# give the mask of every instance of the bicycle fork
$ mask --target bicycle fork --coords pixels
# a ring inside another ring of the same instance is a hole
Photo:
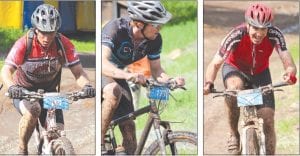
[[[265,155],[266,153],[265,139],[265,135],[263,129],[263,123],[264,123],[262,118],[260,118],[256,121],[254,121],[258,124],[250,125],[246,125],[243,121],[242,126],[242,136],[243,138],[241,140],[242,155],[246,155],[247,154],[245,149],[242,148],[242,147],[246,147],[246,142],[247,138],[246,134],[248,129],[250,128],[254,128],[256,132],[258,140],[259,146],[259,155]]]
[[[154,129],[154,131],[155,133],[160,147],[161,155],[166,155],[165,145],[163,135],[161,134],[160,127],[160,122],[156,119],[154,119],[154,125],[153,123]]]

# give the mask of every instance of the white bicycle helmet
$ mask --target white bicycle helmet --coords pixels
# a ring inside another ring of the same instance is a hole
[[[128,9],[129,16],[131,19],[141,21],[147,23],[164,24],[168,22],[171,18],[172,17],[171,13],[168,12],[161,3],[160,1],[128,1]]]
[[[46,32],[52,32],[56,31],[60,28],[61,24],[61,18],[59,13],[57,9],[51,5],[47,4],[44,4],[40,5],[36,8],[31,17],[31,22],[33,27],[36,28],[41,31]]]

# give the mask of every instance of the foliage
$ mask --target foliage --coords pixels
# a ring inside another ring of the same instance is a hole
[[[4,54],[5,55],[10,49],[13,45],[16,40],[25,33],[19,29],[6,29],[0,28],[0,53]]]
[[[194,21],[188,21],[184,23],[180,23],[175,25],[169,25],[163,26],[162,31],[161,29],[160,33],[162,36],[163,41],[162,54],[167,54],[171,52],[174,48],[181,49],[186,48],[188,44],[192,43],[193,41],[197,40],[197,21],[193,20]],[[178,32],[182,32],[183,33],[178,33]]]
[[[172,14],[172,18],[171,21],[167,24],[171,24],[171,25],[180,23],[192,20],[195,20],[197,17],[197,1],[195,0],[188,0],[184,1],[172,0],[173,1],[167,0],[162,0],[163,4],[168,11]]]
[[[73,43],[79,53],[80,52],[94,53],[96,48],[95,47],[95,33],[91,33],[79,32],[78,33],[72,34],[66,34],[66,36],[70,38],[72,43]],[[0,53],[2,57],[6,55],[17,39],[24,35],[28,31],[23,31],[20,29],[7,29],[0,28]]]

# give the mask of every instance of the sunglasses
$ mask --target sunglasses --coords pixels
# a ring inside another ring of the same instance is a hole
[[[155,28],[157,29],[162,27],[162,24],[149,23],[151,24],[149,25],[151,25]]]

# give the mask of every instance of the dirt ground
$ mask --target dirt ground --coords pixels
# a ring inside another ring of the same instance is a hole
[[[85,99],[72,103],[68,111],[64,111],[64,116],[66,135],[71,141],[75,150],[75,153],[80,155],[85,154],[95,154],[95,144],[96,140],[95,135],[95,118],[96,114],[95,109],[95,98],[91,98],[89,99]],[[21,116],[15,109],[12,105],[9,98],[4,96],[4,94],[7,90],[5,88],[0,91],[0,143],[0,154],[17,154],[18,140],[18,126]],[[62,77],[61,92],[68,92],[77,90],[81,90],[76,84],[75,80],[71,72],[68,68],[64,68],[63,71]],[[95,68],[84,68],[93,84],[95,84]],[[34,136],[32,136],[29,145],[29,154],[35,154],[36,152],[35,144],[34,140]]]
[[[204,74],[208,64],[214,55],[226,34],[235,26],[239,25],[244,19],[244,10],[253,2],[215,1],[210,2],[206,1],[204,3],[204,55]],[[229,132],[226,109],[222,98],[212,99],[212,95],[204,96],[204,133],[203,140],[204,154],[227,154],[226,147],[227,139]],[[269,1],[264,3],[271,7],[275,13],[275,20],[274,24],[282,30],[285,34],[287,44],[299,44],[299,2],[271,2]],[[270,65],[273,82],[277,82],[281,80],[281,76],[284,72],[278,55],[274,52],[271,58]],[[293,109],[293,113],[292,115],[299,116],[299,100],[295,102],[297,107],[285,109],[276,110],[275,118],[278,119],[282,118],[286,114],[292,112],[289,110]],[[220,70],[215,83],[215,88],[224,89]],[[299,93],[294,93],[284,92],[286,93],[279,93],[285,95],[280,95],[276,94],[276,96],[287,96],[287,94],[294,94],[299,95]],[[277,151],[277,153],[285,153],[285,151]],[[299,70],[299,62],[296,63]],[[299,84],[295,85],[299,87]],[[295,128],[296,132],[297,128]]]

